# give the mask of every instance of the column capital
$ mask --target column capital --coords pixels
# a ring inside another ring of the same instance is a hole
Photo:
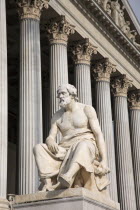
[[[130,109],[139,109],[140,111],[140,89],[132,91],[131,90],[128,94],[128,100]]]
[[[56,43],[63,44],[67,44],[68,38],[68,36],[75,33],[75,29],[74,31],[75,26],[71,25],[68,21],[67,23],[65,16],[62,16],[61,14],[61,16],[50,20],[48,24],[46,24],[46,27],[47,35],[51,44]]]
[[[97,54],[97,47],[94,46],[90,43],[88,38],[84,39],[84,41],[80,41],[73,43],[73,46],[71,48],[72,53],[74,62],[76,63],[74,64],[86,64],[90,65],[90,62],[92,54]]]
[[[110,82],[110,77],[111,73],[112,73],[116,71],[116,65],[112,64],[109,60],[108,58],[103,58],[105,59],[102,59],[93,66],[92,70],[93,74],[95,77],[96,81],[106,81]]]
[[[40,20],[41,12],[42,9],[45,8],[47,9],[48,8],[48,4],[49,0],[16,0],[17,5],[18,9],[19,16],[21,20],[24,19],[33,19]]]
[[[112,78],[111,83],[112,91],[115,97],[116,96],[122,96],[127,97],[127,92],[129,87],[132,87],[132,81],[127,78],[126,75],[122,75],[120,76],[119,76]]]

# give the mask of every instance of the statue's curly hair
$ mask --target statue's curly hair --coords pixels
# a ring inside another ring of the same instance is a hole
[[[59,86],[57,90],[57,95],[59,91],[64,88],[67,90],[70,95],[72,95],[75,101],[78,101],[77,92],[77,90],[73,85],[69,84],[63,84]]]

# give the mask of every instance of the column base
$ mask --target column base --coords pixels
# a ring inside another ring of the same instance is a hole
[[[0,198],[0,210],[9,210],[9,203],[7,199]]]
[[[98,194],[89,191],[89,190],[82,188],[70,188],[72,189],[54,191],[52,192],[41,192],[33,194],[15,196],[15,201],[14,206],[13,204],[14,209],[27,210],[36,210],[40,209],[45,210],[47,205],[47,210],[60,210],[64,209],[71,210],[92,210],[90,209],[99,210],[107,210],[105,209],[112,210],[119,210],[120,208],[119,204],[106,197],[97,195]]]

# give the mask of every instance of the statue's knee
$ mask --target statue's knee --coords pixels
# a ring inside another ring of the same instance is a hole
[[[39,149],[40,151],[41,146],[42,145],[38,144],[34,146],[33,151],[34,154],[38,153]]]
[[[87,143],[84,141],[83,141],[79,143],[79,146],[83,148],[87,147]]]

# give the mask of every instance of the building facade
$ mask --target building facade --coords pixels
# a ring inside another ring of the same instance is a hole
[[[48,135],[51,117],[59,108],[56,92],[58,85],[69,83],[75,85],[78,91],[78,97],[80,102],[94,106],[103,132],[107,148],[108,158],[108,164],[111,171],[109,178],[111,182],[109,189],[110,195],[113,200],[120,203],[122,210],[135,210],[140,208],[140,107],[140,26],[127,1],[103,0],[31,0],[0,0],[0,80],[0,165],[0,203],[7,205],[7,194],[28,194],[36,192],[39,184],[38,176],[33,155],[33,146],[44,141]],[[61,137],[59,134],[57,141],[60,141]]]

